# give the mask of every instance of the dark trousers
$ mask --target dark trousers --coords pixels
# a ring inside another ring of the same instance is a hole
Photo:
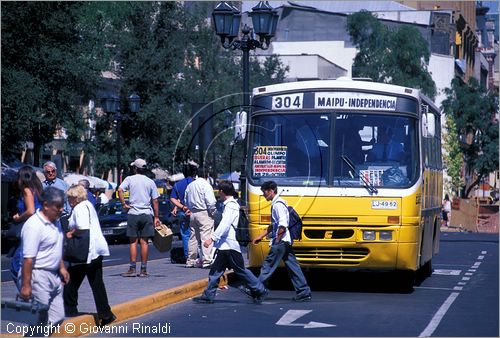
[[[111,309],[109,305],[105,286],[103,281],[102,256],[97,257],[99,258],[92,260],[90,264],[83,264],[73,265],[68,268],[68,271],[70,275],[70,282],[64,286],[63,298],[66,316],[71,315],[76,315],[78,311],[77,309],[78,303],[78,290],[86,276],[91,287],[99,319],[108,318],[112,316]]]
[[[262,265],[259,279],[263,284],[269,279],[277,268],[282,259],[287,269],[288,273],[297,295],[300,296],[310,295],[311,291],[308,285],[304,275],[294,254],[292,247],[288,242],[280,241],[280,242],[271,246],[269,252]]]
[[[258,296],[265,292],[265,287],[251,271],[245,268],[242,254],[235,250],[217,250],[215,261],[212,264],[210,268],[208,285],[204,292],[204,296],[210,299],[214,299],[220,278],[224,273],[227,268],[232,268],[234,272],[248,287],[251,291],[253,295]]]

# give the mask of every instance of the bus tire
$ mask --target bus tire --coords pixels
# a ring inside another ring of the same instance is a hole
[[[396,284],[396,290],[405,293],[410,293],[414,290],[413,289],[416,279],[416,272],[411,270],[399,270],[395,272],[396,276],[395,280]]]

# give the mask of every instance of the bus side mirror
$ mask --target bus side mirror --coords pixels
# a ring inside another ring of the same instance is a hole
[[[235,122],[235,131],[234,138],[236,141],[240,141],[245,139],[246,135],[247,123],[247,113],[244,111],[239,111],[241,112],[237,112]]]
[[[430,113],[425,113],[427,114],[422,114],[422,133],[423,137],[430,138],[434,137],[435,135],[436,123],[435,119],[435,115]]]
[[[431,113],[428,113],[427,116],[427,133],[428,137],[435,137],[435,132],[436,126],[435,115]]]

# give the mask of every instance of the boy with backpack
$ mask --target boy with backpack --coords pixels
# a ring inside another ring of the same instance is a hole
[[[215,259],[210,268],[208,284],[202,295],[198,297],[193,298],[193,302],[213,304],[220,278],[224,273],[227,268],[231,268],[238,277],[248,286],[249,294],[253,299],[254,303],[260,304],[267,295],[268,291],[260,281],[249,270],[245,268],[244,261],[241,251],[240,245],[236,238],[236,227],[239,222],[240,206],[234,198],[236,194],[232,183],[228,181],[221,181],[219,184],[219,193],[224,202],[224,209],[221,220],[217,228],[211,235],[211,237],[203,242],[204,247],[207,248],[213,244],[216,249]]]
[[[312,297],[310,288],[295,256],[292,247],[292,239],[289,228],[290,222],[290,215],[288,206],[285,200],[281,199],[277,193],[277,184],[273,181],[266,181],[261,186],[261,190],[265,199],[272,202],[271,211],[271,223],[265,232],[264,232],[252,241],[253,245],[259,243],[264,237],[269,235],[270,239],[270,250],[262,265],[259,279],[263,284],[267,281],[278,267],[282,259],[287,269],[297,295],[292,300],[299,302],[310,301]],[[241,289],[245,294],[249,290]]]

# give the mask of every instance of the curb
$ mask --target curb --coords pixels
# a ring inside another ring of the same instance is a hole
[[[141,316],[147,313],[201,294],[208,284],[208,279],[203,279],[188,283],[184,285],[158,292],[123,303],[112,306],[111,310],[117,318],[110,326],[114,326],[132,318]],[[88,314],[67,319],[62,323],[59,330],[53,333],[52,337],[76,337],[93,333],[95,332],[87,329],[97,326],[96,321],[96,316]],[[222,277],[219,286],[227,285],[229,280],[233,279],[233,272],[226,272]],[[82,332],[82,328],[86,328],[86,332]]]

